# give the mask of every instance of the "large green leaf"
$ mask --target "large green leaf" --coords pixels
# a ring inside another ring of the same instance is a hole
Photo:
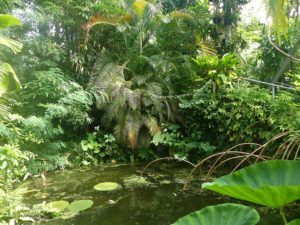
[[[21,87],[19,80],[10,64],[6,63],[1,63],[0,66],[0,96],[4,93],[10,90],[16,89],[20,89]]]
[[[22,25],[20,20],[17,18],[11,15],[4,14],[0,14],[0,29],[2,29],[12,26],[20,26]]]
[[[296,219],[288,223],[287,225],[300,225],[300,218],[298,219]]]
[[[248,201],[273,208],[280,208],[296,200],[300,199],[300,172],[300,162],[298,161],[272,160],[274,161],[267,161],[244,168],[232,174],[221,177],[210,183],[204,183],[202,187],[219,193],[239,199]]]
[[[254,225],[258,223],[260,219],[258,212],[254,209],[243,205],[227,203],[225,204],[205,207],[199,211],[194,212],[187,215],[181,218],[172,225]]]

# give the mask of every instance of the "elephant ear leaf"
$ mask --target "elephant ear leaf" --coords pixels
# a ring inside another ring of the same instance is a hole
[[[298,219],[296,219],[288,223],[287,225],[300,225],[300,218]]]
[[[242,205],[238,204],[227,203],[225,204],[205,207],[199,211],[194,212],[187,215],[181,218],[172,225],[255,225],[260,221],[260,217],[257,211],[247,206]]]
[[[272,208],[280,208],[296,200],[300,199],[300,173],[294,173],[300,170],[300,161],[276,160],[272,160],[254,164],[254,165],[247,167],[228,175],[221,177],[210,183],[204,183],[202,187],[225,195],[239,199],[248,201]]]

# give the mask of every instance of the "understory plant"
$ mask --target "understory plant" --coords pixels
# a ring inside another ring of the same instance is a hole
[[[213,154],[215,147],[206,142],[202,138],[202,132],[197,130],[188,135],[184,133],[179,125],[169,125],[163,124],[161,131],[157,133],[153,136],[152,142],[156,147],[162,146],[167,148],[170,156],[175,156],[173,157],[178,158],[187,159],[193,161],[195,161],[191,159],[196,159],[200,158],[205,155]]]
[[[124,153],[118,145],[117,145],[115,137],[111,134],[107,134],[103,132],[99,131],[95,131],[97,132],[89,133],[87,134],[87,138],[81,141],[80,143],[82,151],[80,152],[78,157],[80,157],[81,163],[84,165],[88,165],[90,164],[97,165],[101,162],[106,162],[113,159],[116,161],[117,160],[124,160],[125,155],[123,155]]]
[[[31,153],[22,151],[15,145],[5,145],[0,147],[0,203],[1,210],[0,213],[0,223],[10,221],[10,224],[13,224],[23,216],[23,212],[27,210],[24,206],[22,201],[23,197],[27,190],[21,187],[15,188],[14,186],[24,177],[27,172],[26,163],[30,158],[35,156]]]

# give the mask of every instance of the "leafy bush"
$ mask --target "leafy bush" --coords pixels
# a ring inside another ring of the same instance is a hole
[[[200,90],[193,95],[192,99],[182,98],[180,106],[184,115],[187,115],[187,130],[193,130],[202,132],[203,138],[220,150],[242,142],[252,142],[263,143],[278,133],[292,129],[295,123],[299,109],[299,105],[294,99],[293,95],[285,92],[281,93],[272,100],[272,96],[267,89],[263,89],[256,86],[249,86],[245,83],[240,85],[240,88],[231,88],[219,90],[216,94],[214,91],[212,85],[207,85],[204,89]]]
[[[169,154],[176,158],[193,159],[199,158],[204,155],[212,153],[215,149],[215,147],[210,145],[209,143],[201,140],[202,135],[201,132],[197,131],[192,132],[190,136],[186,136],[181,130],[179,125],[171,125],[165,126],[160,133],[155,134],[151,142],[156,146],[162,145],[168,147]]]
[[[239,63],[239,59],[236,55],[232,54],[226,54],[221,58],[218,56],[199,56],[193,59],[195,71],[195,81],[206,81],[211,80],[215,86],[215,88],[226,87],[230,87],[233,79],[237,77],[237,73],[240,66]]]
[[[0,146],[0,188],[5,190],[14,183],[19,180],[20,177],[24,176],[27,170],[25,166],[25,162],[29,160],[33,155],[27,152],[23,152],[19,150],[18,146],[9,145]]]
[[[45,105],[46,108],[45,117],[73,127],[74,129],[79,128],[85,127],[90,124],[92,120],[87,112],[91,111],[91,106],[93,105],[94,101],[93,102],[94,97],[92,93],[83,90],[79,90],[68,94],[64,97],[59,99],[56,104],[49,104]]]
[[[87,139],[85,139],[80,142],[82,151],[79,155],[82,164],[84,165],[88,165],[92,163],[96,165],[100,162],[104,162],[108,160],[113,159],[118,160],[125,156],[118,145],[116,144],[116,140],[114,136],[110,134],[106,134],[102,132],[98,131],[99,132],[88,133],[87,135]]]

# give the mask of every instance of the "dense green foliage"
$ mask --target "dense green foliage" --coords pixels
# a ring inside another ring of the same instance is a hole
[[[215,1],[197,0],[187,1],[169,0],[112,0],[93,1],[89,0],[40,0],[12,1],[0,0],[0,45],[1,51],[0,62],[0,207],[4,205],[4,213],[0,212],[0,220],[18,219],[22,213],[15,208],[21,202],[22,190],[15,194],[12,189],[24,176],[44,175],[49,171],[75,166],[91,166],[107,163],[146,161],[164,156],[171,156],[177,159],[186,159],[195,162],[206,156],[244,142],[264,143],[281,132],[291,132],[281,141],[274,142],[270,148],[272,152],[285,145],[298,151],[300,122],[298,89],[300,83],[299,68],[299,4],[291,0],[265,0],[273,24],[266,24],[256,20],[246,23],[241,21],[243,9],[249,0],[221,0]],[[280,83],[288,89],[276,88],[271,91],[271,87],[249,82],[245,78],[250,76],[260,80]],[[4,197],[16,195],[19,199],[3,202]]]

